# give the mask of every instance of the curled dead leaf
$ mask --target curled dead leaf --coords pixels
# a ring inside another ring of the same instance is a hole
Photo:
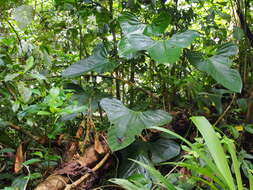
[[[14,173],[17,173],[22,169],[24,160],[23,147],[23,143],[21,143],[18,147],[16,153],[15,160],[14,169]]]

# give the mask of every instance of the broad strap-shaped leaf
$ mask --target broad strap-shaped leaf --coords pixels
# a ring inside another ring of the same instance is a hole
[[[159,63],[166,64],[171,64],[176,62],[177,61],[178,61],[182,51],[182,48],[175,47],[171,44],[169,40],[164,40],[166,41],[158,41],[150,48],[148,50],[149,53],[152,58]]]
[[[215,58],[214,60],[214,56],[210,58],[204,58],[202,54],[195,52],[189,54],[188,58],[191,64],[192,64],[197,68],[202,71],[207,73],[213,77],[217,82],[221,84],[228,89],[232,91],[240,93],[242,89],[242,81],[239,73],[237,70],[229,68],[228,62],[223,59],[219,59]]]
[[[200,132],[204,139],[208,149],[219,171],[222,175],[226,182],[229,187],[229,189],[234,190],[236,189],[234,183],[234,182],[228,163],[228,161],[225,154],[220,141],[217,136],[212,126],[206,118],[202,116],[196,117],[198,116],[194,117],[191,117],[191,119]]]
[[[100,44],[100,45],[97,46],[93,52],[93,54],[87,58],[79,61],[73,64],[66,69],[62,74],[63,77],[73,77],[82,75],[84,73],[92,71],[99,73],[108,72],[112,71],[113,69],[117,67],[117,63],[113,62],[107,58],[107,54],[106,50],[104,46]]]
[[[135,136],[141,134],[142,130],[149,127],[154,126],[160,126],[165,124],[171,121],[171,116],[167,112],[160,110],[140,112],[134,111],[129,109],[123,105],[121,101],[114,99],[105,98],[100,101],[101,107],[105,110],[110,121],[112,125],[108,132],[108,139],[109,145],[113,152],[124,148],[131,144],[135,140]]]

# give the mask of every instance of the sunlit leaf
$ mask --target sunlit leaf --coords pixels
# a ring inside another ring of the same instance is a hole
[[[33,6],[26,5],[22,5],[16,8],[15,9],[13,13],[13,16],[17,23],[20,28],[23,29],[33,21],[34,15],[34,11],[32,7]]]

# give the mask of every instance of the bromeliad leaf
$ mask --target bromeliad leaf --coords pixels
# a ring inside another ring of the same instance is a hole
[[[224,60],[221,55],[227,55],[229,54],[223,52],[223,54],[213,56],[209,58],[204,58],[202,54],[198,53],[194,52],[196,53],[190,53],[188,57],[190,63],[200,70],[207,73],[213,77],[217,82],[221,84],[228,89],[235,92],[241,92],[242,86],[242,81],[239,73],[237,70],[229,68],[230,64],[226,56]],[[217,56],[221,57],[219,59]]]
[[[167,112],[160,110],[140,112],[134,111],[129,109],[123,105],[121,101],[114,99],[105,98],[100,101],[101,107],[105,110],[112,125],[108,132],[108,137],[109,145],[113,152],[124,148],[131,144],[135,140],[135,136],[140,134],[143,129],[153,126],[160,126],[165,124],[171,121],[171,116]]]
[[[104,46],[100,44],[100,45],[97,46],[93,52],[93,54],[87,58],[79,61],[75,63],[70,66],[63,72],[62,76],[65,77],[73,77],[82,75],[83,73],[93,71],[99,73],[108,72],[113,70],[118,65],[114,62],[113,62],[106,57],[108,55]]]

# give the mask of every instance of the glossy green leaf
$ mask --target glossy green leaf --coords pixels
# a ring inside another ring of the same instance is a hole
[[[182,48],[173,47],[169,40],[164,40],[166,41],[158,41],[150,48],[148,50],[149,53],[152,58],[159,63],[165,64],[174,63],[177,61],[178,61],[182,51]]]
[[[133,49],[133,50],[137,51],[146,50],[151,47],[155,44],[154,40],[153,40],[149,37],[145,35],[141,34],[131,34],[127,35],[127,37]]]
[[[40,162],[42,160],[35,158],[31,159],[30,159],[22,163],[25,165],[29,165]]]
[[[207,73],[213,77],[217,82],[221,84],[228,89],[235,92],[239,92],[240,93],[242,89],[242,81],[239,73],[237,70],[229,68],[227,62],[224,62],[224,59],[218,59],[214,56],[210,58],[204,58],[201,54],[197,53],[191,53],[188,57],[189,61],[197,68],[202,71]]]
[[[125,148],[135,140],[135,136],[141,134],[142,130],[148,127],[153,126],[160,126],[165,124],[171,121],[171,116],[167,112],[160,110],[140,112],[134,111],[129,109],[123,105],[121,101],[114,99],[105,98],[100,101],[101,107],[105,110],[110,121],[112,125],[108,132],[108,142],[110,147],[112,151],[116,151]]]
[[[120,151],[122,158],[122,160],[119,165],[119,177],[122,178],[128,178],[131,176],[135,174],[139,174],[143,175],[146,179],[151,179],[151,177],[150,175],[145,168],[136,163],[129,160],[129,158],[135,160],[139,161],[146,164],[151,165],[153,164],[149,158],[149,154],[148,150],[149,148],[148,143],[147,143],[140,141],[137,140],[129,146],[124,149],[121,151]]]
[[[174,34],[169,40],[170,44],[175,47],[184,48],[185,48],[191,45],[194,40],[199,36],[198,32],[192,30],[188,30],[188,31],[180,33]]]
[[[136,51],[132,46],[129,41],[127,37],[124,37],[119,41],[118,46],[118,53],[120,57],[124,57],[128,59],[134,58],[135,57],[137,52]]]
[[[176,157],[180,152],[180,147],[177,143],[172,140],[167,139],[163,138],[161,138],[154,142],[151,142],[150,145],[151,159],[155,164],[158,163],[163,162],[172,158]],[[157,148],[158,147],[160,148]]]
[[[136,16],[129,12],[123,12],[118,18],[119,23],[123,33],[125,35],[132,33],[142,34],[145,28],[145,25],[140,22]]]
[[[161,35],[165,31],[167,27],[171,22],[171,15],[167,14],[169,13],[165,11],[162,11],[152,22],[150,25],[147,25],[144,31],[144,34],[149,36],[152,35],[157,36]]]
[[[87,72],[93,71],[98,73],[109,72],[116,68],[117,64],[108,59],[107,56],[106,50],[103,45],[98,45],[93,52],[93,54],[87,58],[79,61],[73,64],[66,69],[62,74],[63,77],[72,77],[79,76]]]
[[[212,126],[205,117],[199,116],[201,117],[191,117],[191,119],[202,135],[205,140],[205,142],[212,157],[219,171],[222,175],[226,182],[228,186],[231,190],[235,190],[235,186],[231,172],[228,163],[228,161],[225,154],[220,141],[217,136]]]
[[[238,49],[237,45],[231,42],[223,44],[217,49],[217,50],[216,54],[219,55],[226,57],[233,56],[234,56],[238,53],[239,49]]]

